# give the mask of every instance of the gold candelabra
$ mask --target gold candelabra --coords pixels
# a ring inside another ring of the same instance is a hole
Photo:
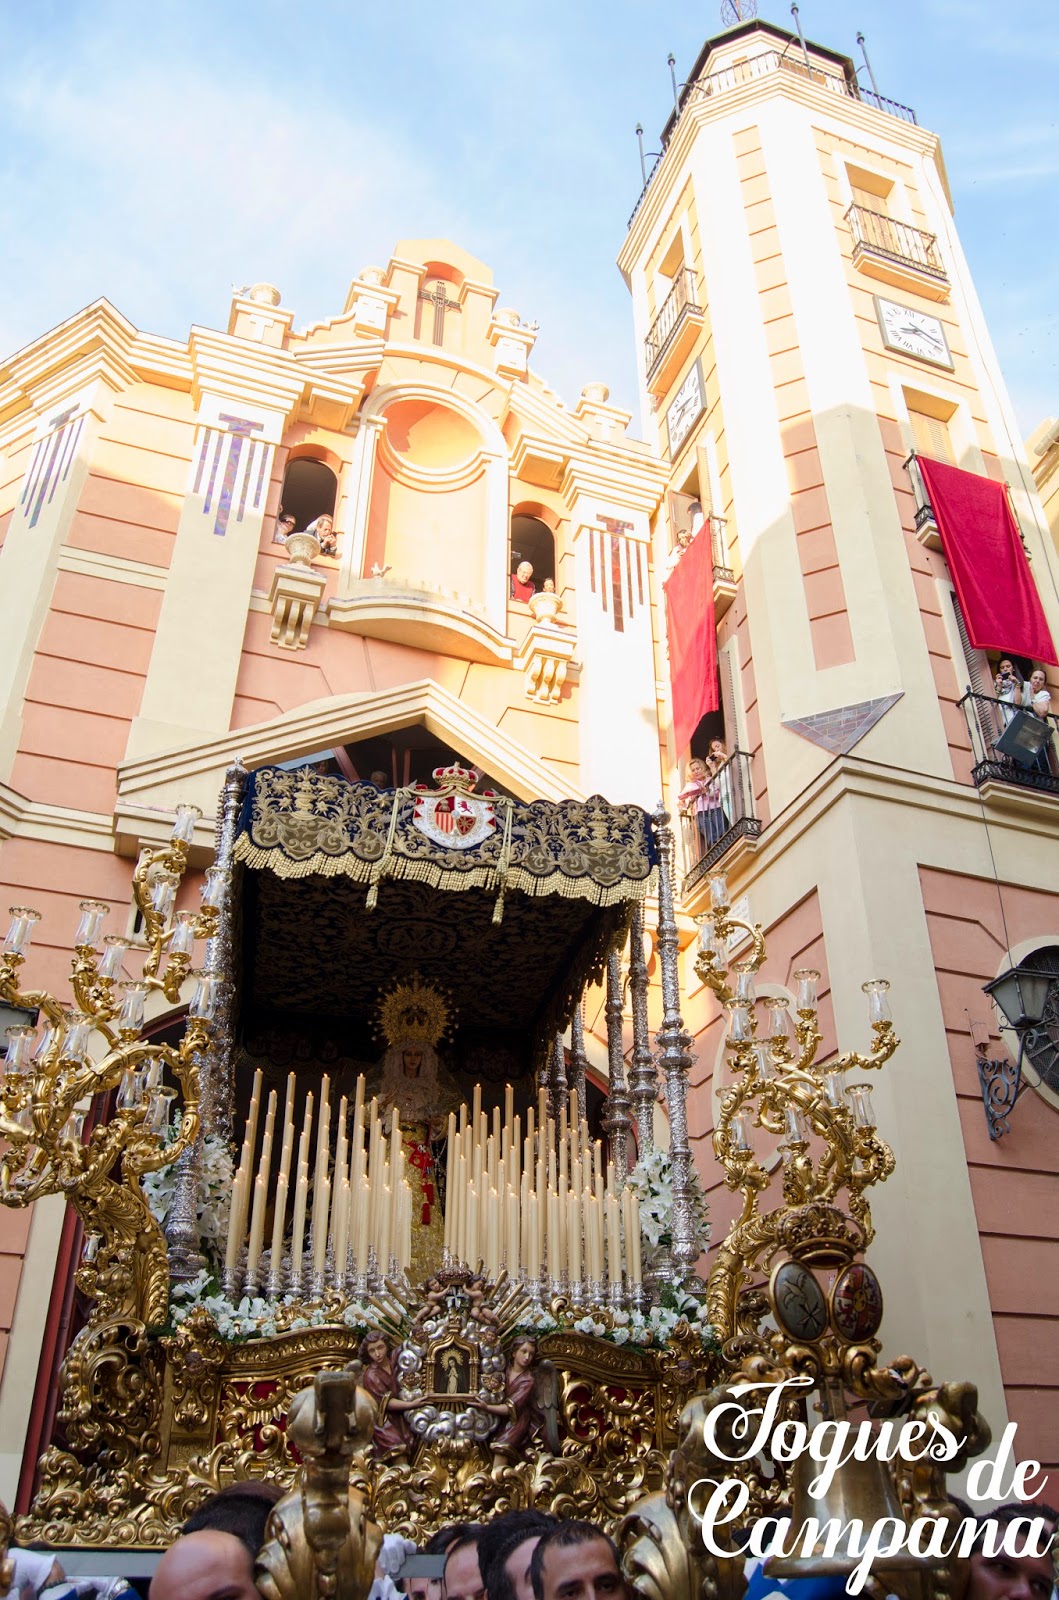
[[[847,1083],[848,1073],[882,1068],[898,1047],[888,1000],[889,983],[881,979],[865,982],[873,1049],[818,1061],[822,1040],[817,1005],[818,972],[808,968],[795,972],[795,1017],[786,997],[757,997],[755,979],[766,957],[763,931],[733,916],[725,874],[716,872],[709,880],[710,910],[700,918],[695,972],[717,996],[727,1015],[725,1061],[729,1082],[721,1093],[713,1145],[728,1188],[742,1193],[743,1209],[717,1253],[709,1278],[708,1300],[711,1320],[725,1337],[734,1330],[738,1297],[755,1264],[784,1242],[815,1227],[842,1235],[859,1250],[874,1237],[866,1190],[893,1172],[894,1154],[877,1133],[869,1083]],[[755,1150],[754,1128],[781,1142],[783,1205],[763,1214],[759,1199],[772,1184],[770,1171]],[[732,937],[740,933],[749,941],[748,953],[733,966],[728,960]],[[852,1227],[835,1203],[844,1194]],[[762,1037],[760,1006],[768,1013]]]
[[[224,875],[215,868],[207,871],[200,910],[173,911],[199,809],[180,805],[168,844],[142,852],[132,882],[146,950],[139,979],[126,979],[125,966],[135,948],[132,939],[114,934],[101,938],[109,907],[97,901],[81,901],[71,974],[73,1009],[43,989],[21,988],[20,977],[39,912],[16,906],[0,955],[0,1001],[37,1019],[7,1030],[0,1095],[0,1132],[9,1144],[0,1161],[0,1200],[23,1207],[46,1194],[64,1193],[83,1218],[87,1236],[77,1286],[97,1303],[99,1316],[130,1317],[149,1325],[166,1320],[169,1286],[165,1238],[146,1201],[139,1179],[178,1158],[199,1131],[199,1057],[207,1047],[215,1004],[215,976],[191,969],[195,943],[215,935]],[[146,1002],[154,991],[175,1006],[188,976],[197,978],[180,1044],[152,1043],[144,1037]],[[177,1137],[169,1138],[172,1106],[179,1097],[183,1114]],[[113,1108],[99,1116],[100,1097],[114,1093]]]
[[[874,1237],[866,1190],[893,1172],[894,1155],[876,1131],[869,1082],[847,1082],[848,1074],[880,1069],[898,1049],[884,979],[865,982],[873,1048],[819,1060],[822,1038],[817,1005],[818,972],[807,968],[794,972],[794,1017],[788,996],[758,995],[755,980],[766,958],[763,931],[733,915],[725,874],[709,878],[710,910],[700,918],[695,973],[713,990],[726,1013],[725,1085],[721,1093],[713,1147],[728,1187],[742,1194],[742,1209],[714,1257],[706,1287],[709,1315],[721,1338],[722,1379],[685,1406],[662,1492],[644,1499],[623,1521],[626,1572],[641,1600],[691,1600],[705,1592],[736,1600],[745,1588],[743,1550],[733,1529],[727,1554],[710,1553],[700,1535],[701,1487],[732,1478],[744,1498],[738,1529],[787,1512],[797,1530],[811,1517],[842,1530],[831,1544],[822,1532],[793,1554],[773,1555],[767,1570],[776,1577],[851,1573],[862,1559],[854,1529],[924,1516],[956,1518],[944,1481],[990,1442],[971,1383],[939,1384],[910,1356],[879,1360],[882,1290],[874,1271],[858,1257]],[[926,1462],[900,1444],[893,1458],[846,1461],[820,1499],[813,1498],[806,1458],[772,1450],[768,1428],[751,1454],[742,1447],[763,1407],[771,1407],[772,1425],[811,1426],[811,1413],[843,1425],[849,1401],[876,1418],[905,1415],[924,1427],[945,1426],[959,1447],[942,1466],[938,1451]],[[957,1593],[966,1569],[901,1549],[875,1562],[889,1589],[910,1600]],[[755,1143],[778,1139],[781,1195],[770,1210],[762,1207],[774,1178]],[[707,1421],[723,1405],[730,1420],[715,1435]],[[733,966],[728,956],[733,943],[747,950]],[[829,1287],[815,1269],[834,1275]]]

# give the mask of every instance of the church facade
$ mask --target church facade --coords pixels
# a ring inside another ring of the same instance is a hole
[[[890,1288],[885,1344],[974,1379],[991,1422],[1018,1421],[1020,1451],[1046,1461],[1056,1432],[1054,1150],[1059,1078],[1047,1025],[1037,1033],[1007,1132],[991,1138],[979,1069],[1021,1053],[981,989],[1009,966],[1059,957],[1059,774],[1053,743],[1034,767],[999,756],[993,673],[1013,637],[983,644],[963,611],[919,457],[1003,484],[1052,639],[1059,635],[1055,554],[955,229],[938,140],[894,103],[862,93],[847,58],[750,23],[708,42],[692,72],[621,251],[642,357],[643,444],[599,383],[566,407],[531,367],[536,327],[501,305],[488,267],[446,240],[402,240],[385,267],[362,271],[339,314],[303,329],[272,285],[234,295],[226,332],[195,325],[183,342],[138,331],[106,300],[95,303],[4,362],[0,406],[0,881],[11,902],[46,913],[33,949],[40,981],[62,990],[80,899],[108,902],[115,932],[134,937],[129,880],[140,846],[165,839],[178,802],[200,806],[191,862],[209,864],[217,799],[228,764],[300,766],[397,789],[459,759],[517,802],[586,797],[678,810],[689,760],[722,739],[707,806],[685,820],[681,927],[685,1022],[693,1038],[691,1138],[720,1239],[731,1208],[710,1153],[725,1022],[693,971],[695,928],[714,868],[726,870],[734,903],[769,932],[768,993],[793,999],[796,970],[820,971],[824,1026],[847,1039],[864,1030],[861,980],[887,977],[903,1048],[875,1106],[899,1169],[879,1196],[873,1260]],[[56,1196],[0,1217],[0,1499],[24,1502],[47,1430],[49,1388],[69,1321],[78,1237]],[[687,738],[665,608],[704,549],[712,666],[691,684],[696,717]],[[589,1063],[600,1082],[608,1069],[601,1002],[586,1019]]]

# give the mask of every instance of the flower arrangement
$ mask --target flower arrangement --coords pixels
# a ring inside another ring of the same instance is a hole
[[[645,1243],[644,1261],[649,1270],[662,1264],[673,1241],[673,1171],[668,1151],[655,1148],[643,1154],[626,1181],[639,1198],[641,1234]],[[692,1168],[690,1196],[695,1241],[700,1250],[705,1249],[710,1236],[707,1199],[696,1171]]]
[[[227,1236],[233,1183],[233,1161],[228,1142],[218,1134],[207,1132],[202,1142],[196,1210],[200,1246],[215,1270],[220,1268]],[[176,1162],[146,1175],[143,1180],[143,1190],[152,1214],[163,1227],[174,1196],[177,1169]],[[166,1142],[171,1145],[179,1136],[181,1120],[179,1114],[168,1130]]]
[[[171,1292],[170,1324],[175,1330],[198,1308],[205,1310],[213,1320],[222,1339],[233,1343],[268,1338],[310,1327],[344,1323],[358,1340],[378,1321],[378,1311],[368,1304],[353,1299],[339,1306],[332,1297],[327,1303],[307,1304],[291,1293],[275,1300],[260,1296],[243,1295],[237,1303],[226,1297],[215,1277],[208,1268],[199,1272],[193,1279],[173,1285]]]
[[[545,1308],[532,1312],[524,1325],[532,1332],[575,1331],[621,1346],[626,1344],[643,1350],[664,1348],[681,1320],[698,1333],[704,1351],[718,1350],[720,1346],[715,1328],[709,1322],[706,1304],[690,1295],[678,1294],[671,1295],[671,1303],[651,1306],[644,1313],[609,1309],[597,1315],[587,1314],[575,1318],[572,1314],[557,1316]]]
[[[200,1307],[210,1315],[222,1340],[235,1343],[268,1338],[310,1327],[346,1325],[358,1341],[377,1321],[378,1311],[369,1304],[352,1299],[341,1305],[332,1297],[326,1303],[308,1304],[289,1294],[278,1300],[244,1296],[236,1303],[227,1298],[209,1269],[202,1270],[194,1279],[172,1286],[170,1321],[174,1330]],[[578,1314],[572,1308],[556,1314],[542,1307],[530,1312],[520,1326],[537,1334],[576,1331],[611,1343],[645,1349],[663,1349],[681,1320],[697,1331],[704,1351],[719,1349],[716,1331],[707,1319],[706,1305],[688,1294],[669,1294],[666,1304],[649,1307],[644,1313],[607,1309],[594,1314]]]

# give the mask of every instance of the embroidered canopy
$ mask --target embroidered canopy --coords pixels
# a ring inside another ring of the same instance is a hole
[[[656,851],[650,819],[639,807],[610,805],[598,796],[582,801],[520,803],[506,796],[473,794],[475,775],[456,766],[435,772],[436,786],[389,790],[307,770],[261,769],[250,778],[234,856],[243,866],[239,891],[243,932],[240,988],[243,1038],[251,1053],[276,1057],[275,1039],[298,1035],[305,1055],[371,1060],[379,1053],[370,1028],[379,994],[394,978],[416,971],[451,994],[458,1018],[452,1067],[473,1078],[517,1077],[531,1069],[556,1032],[567,1026],[585,985],[601,976],[608,952],[623,942],[632,908],[653,886]]]

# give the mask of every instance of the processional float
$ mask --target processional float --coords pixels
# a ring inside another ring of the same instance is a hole
[[[168,846],[143,852],[132,881],[143,937],[101,937],[107,907],[85,901],[75,939],[72,1009],[22,980],[36,913],[16,908],[0,959],[0,999],[37,1020],[10,1032],[0,1099],[0,1196],[9,1206],[64,1192],[84,1225],[76,1283],[88,1311],[63,1363],[56,1437],[40,1458],[34,1502],[15,1531],[56,1545],[161,1546],[207,1493],[239,1478],[264,1477],[290,1487],[274,1513],[259,1579],[269,1600],[314,1590],[363,1600],[380,1528],[422,1540],[443,1523],[529,1504],[596,1520],[621,1537],[628,1574],[646,1600],[743,1592],[740,1529],[805,1501],[804,1470],[768,1453],[734,1464],[707,1419],[783,1384],[773,1422],[856,1416],[948,1419],[963,1443],[951,1471],[989,1443],[971,1384],[938,1385],[910,1358],[880,1362],[881,1285],[863,1256],[874,1235],[866,1191],[893,1171],[893,1155],[876,1130],[868,1080],[898,1048],[884,981],[867,983],[872,1048],[821,1061],[815,971],[796,972],[794,1002],[755,996],[765,937],[733,914],[723,873],[713,876],[694,966],[728,1017],[713,1155],[743,1207],[699,1278],[705,1209],[688,1142],[686,1095],[692,1043],[681,1020],[671,832],[667,815],[592,800],[554,805],[477,792],[475,773],[439,767],[434,785],[387,791],[315,771],[229,769],[199,910],[175,909],[197,813],[181,807]],[[843,1468],[832,1490],[844,1517],[950,1515],[942,1466],[899,1456]],[[698,1525],[704,1481],[741,1480],[746,1504],[726,1552],[706,1551]],[[960,1564],[908,1556],[889,1562],[887,1587],[909,1597],[960,1590]],[[581,996],[605,982],[609,1084],[602,1104],[585,1057]],[[661,1016],[651,1051],[643,904],[656,892]],[[153,1039],[144,1019],[153,993],[175,1007],[192,990],[179,1039]],[[843,1550],[789,1557],[784,1571],[851,1570]],[[668,1119],[668,1149],[654,1149],[657,1100]],[[622,1034],[626,1002],[633,1026],[628,1076]]]

